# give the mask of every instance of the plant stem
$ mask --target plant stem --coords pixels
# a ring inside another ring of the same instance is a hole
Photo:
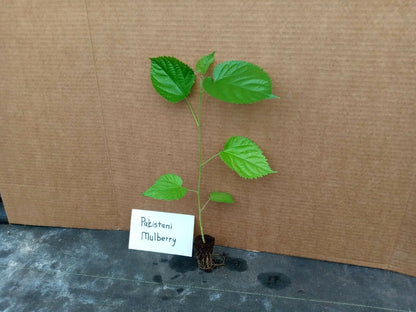
[[[198,207],[198,212],[199,222],[202,240],[205,245],[205,239],[203,231],[202,220],[202,212],[200,195],[201,183],[202,166],[201,165],[202,158],[201,141],[201,132],[200,125],[198,125],[198,136],[199,156],[199,164],[198,183],[197,195]]]
[[[201,74],[200,77],[200,86],[199,84],[200,88],[199,98],[198,113],[198,118],[200,118],[201,114],[202,98],[202,96],[204,92],[202,85],[203,83],[203,74]]]
[[[204,166],[213,159],[218,156],[219,156],[220,153],[218,153],[214,155],[207,160],[202,163],[201,166],[202,168]]]
[[[197,195],[198,209],[199,225],[200,227],[201,237],[204,244],[206,243],[203,230],[202,221],[202,212],[200,195],[201,184],[202,168],[202,154],[201,133],[201,107],[203,90],[202,87],[202,81],[203,77],[201,74],[200,79],[200,91],[198,107],[197,127],[198,131],[198,142],[199,160],[198,181]]]

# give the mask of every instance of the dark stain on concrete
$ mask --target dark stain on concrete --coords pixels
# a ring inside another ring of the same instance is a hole
[[[263,273],[260,273],[257,277],[257,278],[262,285],[267,288],[278,290],[284,289],[285,288],[291,284],[291,281],[289,277],[284,274],[275,272],[267,272]]]
[[[12,250],[0,250],[0,258],[5,258],[12,254]]]
[[[158,283],[162,283],[163,281],[162,277],[160,276],[162,275],[154,275],[152,279],[154,282]]]
[[[169,262],[169,267],[175,271],[179,273],[184,273],[192,271],[195,271],[197,268],[197,263],[195,258],[180,256],[173,256]]]
[[[247,261],[241,258],[237,258],[229,257],[227,256],[225,259],[225,267],[231,271],[243,272],[247,270],[248,268]]]
[[[53,271],[54,270],[58,268],[58,263],[57,262],[52,262],[54,263],[51,263],[50,267]]]
[[[174,275],[172,278],[171,276],[171,280],[174,280],[180,277],[181,275],[182,274],[178,274]]]

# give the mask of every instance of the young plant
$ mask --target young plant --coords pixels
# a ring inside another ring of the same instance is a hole
[[[186,103],[193,118],[197,129],[199,158],[198,175],[196,190],[184,187],[182,179],[178,175],[172,174],[164,174],[147,190],[142,195],[161,200],[177,200],[185,196],[188,190],[196,193],[199,225],[203,244],[206,242],[202,223],[202,212],[210,201],[225,203],[234,203],[233,197],[227,192],[211,192],[208,199],[201,205],[201,190],[202,168],[216,157],[220,157],[225,164],[243,178],[248,179],[255,179],[276,172],[271,169],[262,151],[255,142],[245,137],[237,136],[229,138],[220,152],[203,161],[202,155],[201,128],[202,119],[201,114],[202,99],[204,93],[223,101],[235,104],[251,104],[266,99],[279,98],[272,94],[272,85],[270,77],[259,67],[248,62],[232,60],[218,64],[213,71],[212,77],[204,77],[210,66],[214,61],[214,52],[202,57],[197,63],[195,69],[199,76],[199,101],[196,109],[190,104],[188,97],[195,82],[195,73],[190,67],[174,57],[166,56],[151,58],[151,81],[156,91],[169,102],[176,103],[182,101]]]

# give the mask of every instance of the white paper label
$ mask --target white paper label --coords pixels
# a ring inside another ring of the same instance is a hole
[[[133,209],[132,211],[129,242],[129,249],[133,249],[163,253],[192,257],[194,226],[194,221],[195,217],[191,215],[172,213]]]

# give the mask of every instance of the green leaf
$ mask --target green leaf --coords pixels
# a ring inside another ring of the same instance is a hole
[[[221,159],[233,170],[239,175],[244,178],[252,179],[264,176],[270,173],[277,173],[271,169],[266,158],[256,143],[247,138],[239,136],[229,138],[226,143],[223,151],[220,152]]]
[[[209,77],[205,78],[203,82],[203,87],[206,92],[213,97],[230,103],[239,104],[249,104],[266,99],[279,98],[272,94],[272,85],[270,77],[261,68],[254,64],[242,61],[227,61],[216,66],[213,72],[213,78]]]
[[[211,201],[223,203],[234,203],[234,201],[232,197],[229,193],[219,192],[213,192],[211,193],[209,198]]]
[[[149,189],[145,191],[142,195],[156,199],[165,200],[176,200],[184,197],[188,189],[182,186],[183,182],[180,177],[174,174],[165,174],[160,177]]]
[[[214,57],[215,51],[210,54],[204,56],[200,58],[196,65],[196,71],[202,74],[205,74],[207,71],[209,67],[214,61]]]
[[[170,102],[175,103],[184,99],[188,96],[195,81],[195,75],[192,69],[187,65],[173,57],[165,56],[160,56],[162,57],[151,58],[151,81],[156,91],[163,97]]]

